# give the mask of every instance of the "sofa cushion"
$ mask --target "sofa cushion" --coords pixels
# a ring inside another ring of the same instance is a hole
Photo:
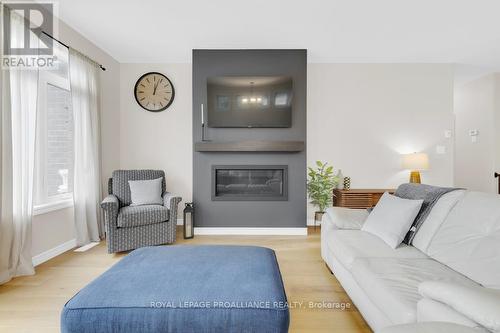
[[[377,331],[376,333],[452,333],[487,333],[486,329],[478,329],[453,323],[445,322],[427,322],[423,323],[405,324],[388,327],[382,329]]]
[[[488,288],[500,289],[500,195],[475,192],[467,192],[461,200],[457,203],[432,239],[427,251],[430,256]]]
[[[161,170],[115,170],[112,174],[112,180],[111,185],[112,193],[118,198],[120,203],[120,207],[127,206],[131,204],[131,194],[129,185],[128,180],[150,180],[164,177],[163,178],[162,187],[162,193],[166,192],[165,173]]]
[[[422,298],[417,304],[417,322],[433,322],[437,321],[442,322],[450,322],[470,327],[479,327],[480,325],[471,320],[445,304],[428,298]]]
[[[426,254],[429,245],[437,231],[445,220],[450,212],[457,203],[464,195],[467,192],[464,190],[455,190],[442,195],[429,213],[424,222],[423,222],[415,235],[411,244]]]
[[[339,229],[345,229],[360,230],[369,214],[368,209],[354,209],[343,207],[331,207],[325,210],[326,217],[330,218],[335,227]]]
[[[465,286],[461,284],[436,281],[426,281],[419,286],[419,292],[424,297],[432,299],[445,304],[467,317],[494,332],[500,332],[500,290],[485,288],[481,286]]]
[[[415,248],[402,243],[397,249],[393,249],[378,237],[367,232],[356,230],[332,230],[327,237],[327,246],[337,259],[343,264],[346,269],[350,270],[355,259],[368,257],[389,258],[427,258],[427,256]]]
[[[140,206],[128,206],[121,208],[118,215],[117,222],[118,227],[135,227],[139,226],[146,225],[168,221],[169,217],[169,210],[165,206],[159,205],[144,205]]]
[[[378,305],[380,310],[395,324],[411,323],[417,321],[417,302],[422,298],[418,290],[419,284],[424,281],[437,280],[453,281],[467,285],[476,285],[474,282],[444,265],[437,262],[429,258],[425,259],[389,258],[360,258],[353,261],[351,272],[354,278],[358,284],[372,302]]]

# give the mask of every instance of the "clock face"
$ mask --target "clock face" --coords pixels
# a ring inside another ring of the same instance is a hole
[[[138,79],[134,89],[135,99],[140,106],[149,111],[156,112],[162,111],[169,107],[173,101],[175,92],[172,83],[167,77],[160,73],[156,72],[151,72],[143,75]]]

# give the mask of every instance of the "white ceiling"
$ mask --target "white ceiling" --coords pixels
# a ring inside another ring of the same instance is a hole
[[[479,67],[500,69],[500,0],[281,0],[175,0],[58,0],[60,18],[119,61],[146,63],[190,62],[192,48],[307,48],[309,62],[412,62],[455,63],[471,65]]]

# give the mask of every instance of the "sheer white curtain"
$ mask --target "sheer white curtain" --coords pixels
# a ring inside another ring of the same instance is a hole
[[[31,231],[35,145],[36,112],[37,106],[38,70],[16,69],[11,70],[1,70],[2,80],[1,84],[2,92],[2,113],[0,119],[0,130],[1,134],[0,151],[1,184],[0,189],[0,284],[9,281],[12,277],[24,275],[34,274],[31,250]],[[11,36],[2,36],[6,38],[10,38],[14,45],[23,40],[24,26],[23,18],[11,15]]]
[[[98,241],[103,232],[100,205],[101,200],[100,151],[99,98],[99,68],[96,63],[74,50],[70,48],[70,79],[75,128],[74,175],[74,191],[73,189],[75,220],[78,245],[83,245],[93,241]]]

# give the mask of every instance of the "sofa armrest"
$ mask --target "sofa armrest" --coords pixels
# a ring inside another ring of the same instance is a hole
[[[449,306],[466,317],[486,328],[495,332],[500,331],[500,290],[486,288],[481,286],[467,286],[455,283],[440,281],[425,281],[419,285],[419,291],[422,296],[445,304]]]
[[[116,225],[116,222],[119,210],[119,202],[118,198],[114,195],[110,194],[102,201],[101,206],[105,213],[105,220],[107,225],[112,226]]]
[[[365,209],[353,209],[342,207],[329,207],[325,212],[330,220],[333,224],[335,228],[340,229],[344,229],[359,230],[361,229],[369,214],[369,212]]]

